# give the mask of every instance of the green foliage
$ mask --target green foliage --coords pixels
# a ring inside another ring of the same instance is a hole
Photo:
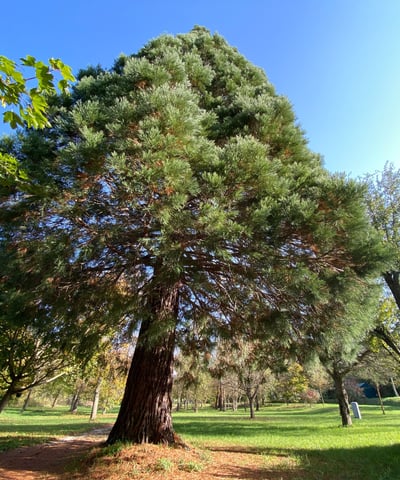
[[[26,172],[22,170],[16,158],[8,154],[4,154],[0,152],[0,186],[11,186],[16,184],[14,183],[25,182],[29,179],[28,178]]]
[[[392,164],[386,163],[383,171],[368,176],[365,178],[368,189],[366,200],[371,223],[384,241],[390,255],[386,264],[382,270],[382,276],[397,306],[400,311],[400,218],[398,205],[400,201],[400,170],[396,170]],[[386,310],[382,309],[380,318],[375,332],[378,337],[385,342],[388,347],[396,356],[400,358],[400,348],[398,340],[398,321],[394,320],[392,324],[388,321],[390,316],[394,317],[393,314],[381,317]],[[388,303],[384,302],[384,306],[388,307]],[[385,314],[389,313],[387,309]]]
[[[322,334],[321,342],[316,349],[323,365],[331,375],[335,372],[345,375],[362,359],[363,355],[369,351],[370,347],[369,340],[371,332],[375,327],[378,316],[380,293],[380,288],[374,284],[354,284],[339,292],[335,305],[331,305],[331,312],[332,328]]]
[[[28,55],[24,58],[21,58],[21,68],[12,60],[4,56],[0,56],[0,103],[6,110],[3,114],[3,120],[14,128],[26,125],[30,128],[43,128],[50,125],[45,113],[49,108],[47,97],[56,94],[56,86],[61,92],[66,93],[71,82],[76,81],[70,67],[66,65],[59,59],[50,58],[47,65],[41,61],[36,60],[33,56]],[[28,86],[28,82],[34,78],[38,84],[30,88]],[[57,83],[53,72],[59,72],[61,79]],[[31,69],[33,72],[33,77],[28,79],[25,75],[29,75]],[[9,109],[14,106],[17,108],[17,112]]]
[[[291,363],[288,367],[286,372],[279,375],[276,387],[276,393],[279,399],[285,401],[287,404],[291,402],[297,402],[303,398],[303,396],[307,390],[308,385],[308,381],[304,373],[303,367],[297,363]]]
[[[39,276],[38,289],[46,296],[46,305],[73,339],[82,339],[76,350],[90,355],[103,335],[119,329],[132,332],[142,320],[151,325],[149,338],[156,341],[175,328],[182,339],[196,331],[196,341],[241,333],[281,339],[285,351],[333,330],[335,320],[328,316],[340,292],[367,276],[372,275],[381,267],[381,247],[365,215],[362,186],[344,178],[330,175],[322,166],[320,157],[310,151],[287,98],[277,95],[264,73],[245,59],[221,37],[198,27],[187,34],[155,38],[135,55],[119,58],[112,69],[93,68],[81,73],[68,102],[59,96],[52,111],[53,128],[44,131],[39,139],[29,131],[21,135],[16,151],[39,194],[6,198],[0,220],[6,230],[10,229],[13,249],[28,242],[31,248],[28,258]],[[176,305],[172,306],[166,292],[176,292]]]
[[[51,58],[47,64],[29,55],[21,59],[21,66],[17,65],[14,61],[0,54],[0,103],[4,110],[3,115],[3,121],[8,124],[14,129],[18,127],[25,127],[37,129],[42,129],[51,125],[48,118],[49,104],[49,98],[57,94],[57,89],[65,95],[68,91],[70,84],[75,81],[71,68],[58,59]],[[12,155],[2,152],[0,147],[0,187],[13,187],[28,188],[29,183],[27,174],[21,166],[20,162]],[[53,72],[58,73],[61,78],[57,81]],[[29,83],[33,80],[37,83],[29,88]],[[29,77],[32,70],[33,77]]]

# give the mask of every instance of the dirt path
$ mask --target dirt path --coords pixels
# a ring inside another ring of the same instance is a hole
[[[280,463],[286,460],[277,456],[274,462],[269,459],[268,466],[257,449],[232,447],[211,447],[207,449],[209,458],[203,462],[195,450],[183,450],[146,444],[129,447],[113,457],[93,466],[90,471],[90,480],[117,480],[134,478],[145,480],[290,480],[296,472],[296,478],[302,478],[299,471],[287,465],[282,469]],[[88,474],[81,459],[91,449],[106,441],[110,426],[96,429],[82,435],[64,437],[51,442],[29,447],[24,447],[0,453],[0,480],[57,480],[69,478],[88,480]],[[200,471],[185,468],[181,469],[182,465],[193,466],[203,463],[205,468]],[[79,467],[75,473],[66,473],[66,469]]]
[[[96,429],[82,435],[64,437],[54,441],[34,446],[17,448],[0,454],[0,480],[36,480],[43,479],[50,480],[57,479],[59,475],[65,471],[66,466],[83,455],[91,448],[105,441],[111,426]]]

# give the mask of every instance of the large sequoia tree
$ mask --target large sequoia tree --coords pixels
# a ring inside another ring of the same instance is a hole
[[[361,205],[362,190],[356,183],[330,176],[322,167],[320,157],[311,152],[287,99],[278,95],[261,70],[251,64],[220,37],[198,27],[186,35],[162,36],[148,43],[138,54],[118,59],[112,69],[91,68],[81,73],[71,98],[54,98],[52,126],[45,133],[25,132],[13,149],[33,181],[28,194],[14,196],[3,204],[3,226],[16,230],[22,219],[25,233],[13,240],[13,249],[26,242],[25,253],[33,263],[37,251],[48,251],[46,265],[37,265],[43,276],[42,291],[46,292],[46,309],[53,309],[71,329],[73,336],[96,339],[108,328],[140,329],[136,347],[119,415],[107,442],[176,442],[171,419],[171,395],[174,348],[183,335],[195,342],[193,331],[212,334],[241,329],[247,321],[274,326],[289,338],[312,337],[316,330],[329,327],[324,310],[333,291],[353,278],[368,274],[377,251]]]

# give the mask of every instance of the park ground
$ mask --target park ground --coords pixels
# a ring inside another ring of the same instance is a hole
[[[400,448],[399,443],[400,411],[399,407],[388,407],[384,416],[376,406],[362,406],[363,419],[350,428],[341,428],[336,406],[318,406],[311,408],[303,406],[273,406],[264,408],[255,420],[249,420],[244,412],[217,412],[210,410],[178,413],[175,417],[175,427],[190,448],[177,448],[149,445],[114,445],[107,447],[102,446],[111,427],[110,418],[102,418],[98,424],[90,426],[85,418],[73,417],[74,424],[70,424],[71,434],[55,435],[56,422],[72,422],[71,417],[53,415],[53,426],[44,430],[46,413],[25,412],[23,423],[6,428],[7,416],[0,418],[0,449],[14,447],[0,454],[0,480],[126,480],[130,479],[199,480],[237,480],[241,479],[288,480],[398,480],[400,476]],[[43,440],[39,445],[17,446],[9,442],[17,436],[23,439],[22,444]],[[34,432],[40,431],[39,422],[43,427],[39,436]],[[68,431],[68,425],[64,425],[64,432]]]

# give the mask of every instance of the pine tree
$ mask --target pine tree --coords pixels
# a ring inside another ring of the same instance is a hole
[[[357,366],[370,351],[370,333],[374,329],[378,315],[380,289],[378,285],[365,282],[355,282],[352,286],[348,285],[341,292],[337,292],[337,297],[331,305],[329,315],[333,323],[331,330],[323,332],[322,337],[315,345],[315,350],[326,370],[333,380],[343,427],[352,425],[349,400],[344,381],[349,372]]]
[[[174,37],[167,34],[149,42],[138,54],[119,58],[111,70],[96,68],[81,72],[71,98],[53,103],[52,128],[43,133],[27,132],[17,145],[18,155],[33,182],[30,195],[20,195],[4,203],[2,217],[8,228],[18,228],[22,218],[34,249],[50,256],[53,262],[47,266],[46,296],[54,311],[59,311],[74,336],[84,331],[86,349],[108,329],[140,330],[119,415],[107,443],[119,441],[175,443],[171,414],[171,395],[174,349],[178,338],[193,327],[207,335],[245,328],[248,322],[275,325],[295,343],[301,332],[306,336],[330,325],[315,321],[343,274],[355,277],[370,273],[379,257],[379,249],[369,227],[361,201],[363,190],[357,183],[329,175],[322,166],[320,157],[310,151],[287,98],[277,95],[263,72],[245,59],[222,38],[196,26],[190,33]]]

